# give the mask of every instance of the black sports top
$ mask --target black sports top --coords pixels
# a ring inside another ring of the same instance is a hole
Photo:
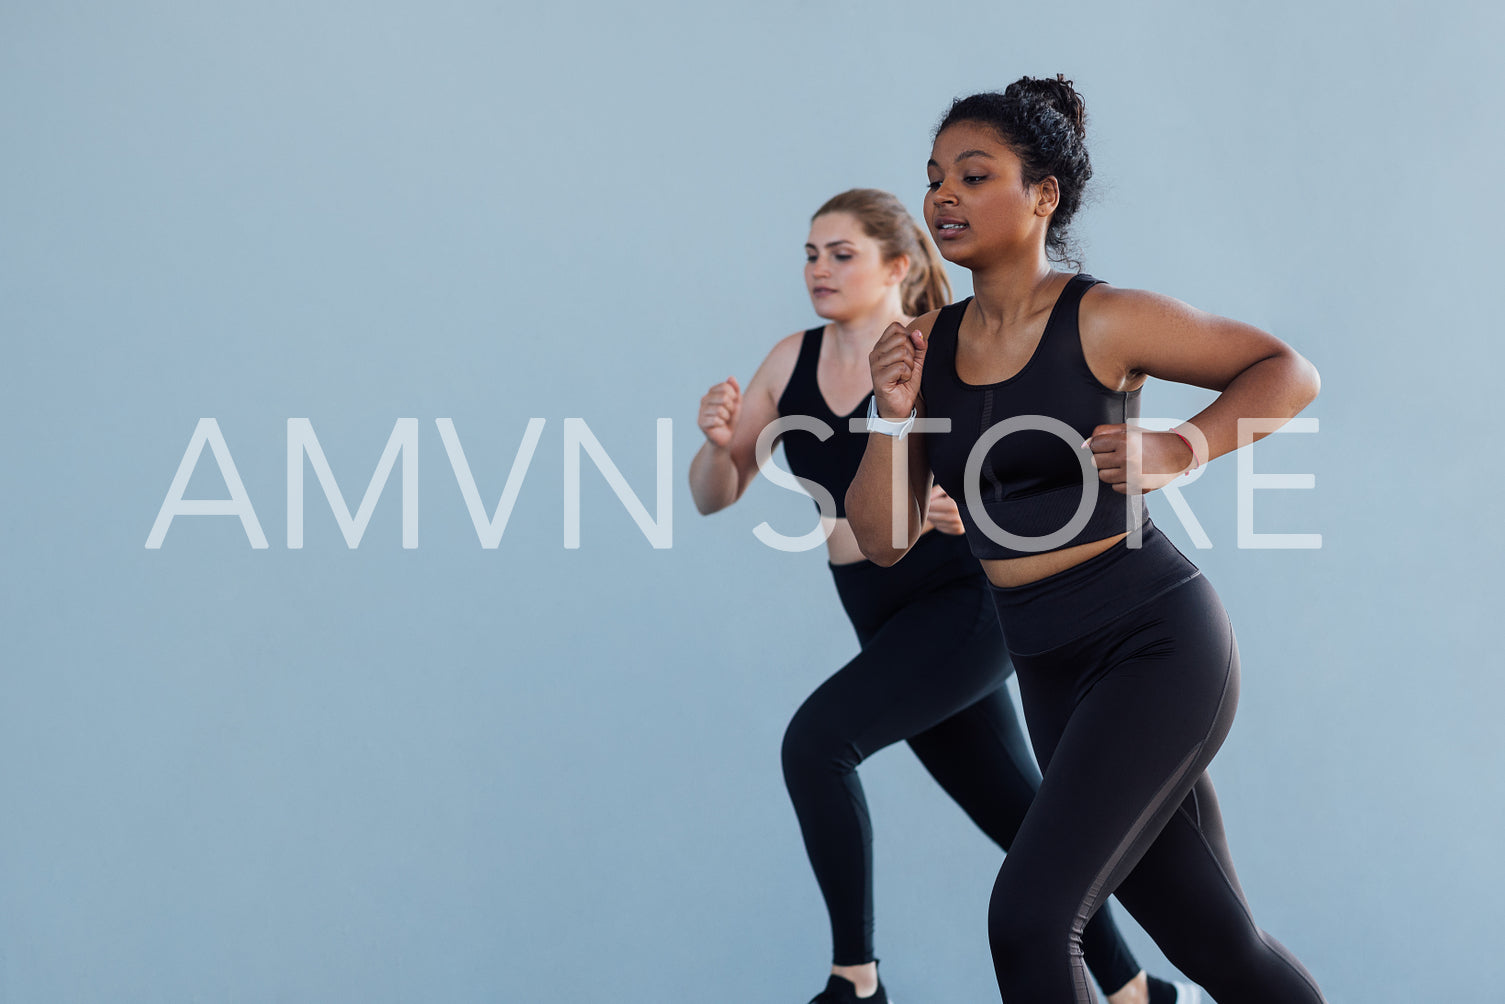
[[[929,464],[937,482],[956,500],[973,555],[988,560],[1052,551],[1117,535],[1138,526],[1143,514],[1142,499],[1118,493],[1098,477],[1090,452],[1079,447],[1097,425],[1123,423],[1139,414],[1138,391],[1113,391],[1102,385],[1090,371],[1081,346],[1077,312],[1084,292],[1099,281],[1083,273],[1068,280],[1051,312],[1034,354],[1017,374],[1004,381],[980,386],[963,383],[956,371],[957,332],[971,298],[943,308],[932,327],[920,382],[927,418],[951,418],[951,433],[926,435]],[[980,494],[982,514],[972,511],[965,490],[969,481]],[[987,431],[1006,421],[1009,426],[992,434],[987,449],[976,449]],[[984,515],[993,527],[978,524]]]
[[[794,475],[821,485],[834,496],[837,518],[845,518],[845,494],[859,467],[867,445],[867,432],[851,433],[849,427],[851,417],[866,417],[870,392],[849,415],[838,416],[831,410],[818,386],[817,371],[824,328],[818,327],[805,331],[797,360],[789,380],[776,405],[782,417],[805,416],[821,420],[833,430],[828,439],[820,440],[818,433],[796,430],[785,433],[782,440],[789,468]]]

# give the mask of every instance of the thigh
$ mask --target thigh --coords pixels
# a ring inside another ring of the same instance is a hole
[[[1007,688],[1000,686],[979,700],[910,740],[910,745],[929,773],[983,831],[1007,850],[1012,844],[1013,837],[1032,801],[1040,778]]]
[[[986,591],[968,579],[921,594],[908,602],[865,641],[862,651],[814,691],[796,716],[817,716],[830,727],[839,731],[862,758],[894,742],[914,737],[1001,687],[1010,669]],[[992,652],[996,658],[976,658],[976,652]]]
[[[1041,785],[1004,867],[1012,891],[1031,890],[1072,911],[1083,924],[1125,876],[1187,796],[1226,735],[1237,698],[1237,651],[1228,621],[1210,586],[1201,577],[1076,641],[1044,655],[1015,658],[1029,726],[1043,770]]]

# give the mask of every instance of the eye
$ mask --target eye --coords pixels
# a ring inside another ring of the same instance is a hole
[[[816,255],[806,253],[805,259],[807,263],[814,263],[816,260]]]
[[[969,184],[975,184],[987,179],[986,176],[974,175],[966,175],[963,180]]]
[[[926,186],[927,191],[932,191],[936,190],[939,186],[940,182],[938,181],[929,181]]]
[[[844,262],[852,259],[853,255],[850,253],[839,252],[834,254],[836,260]]]

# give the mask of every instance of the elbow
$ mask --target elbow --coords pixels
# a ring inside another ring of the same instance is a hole
[[[701,485],[692,478],[690,484],[692,501],[698,513],[703,516],[708,516],[728,507],[732,502],[736,501],[735,497],[729,500],[716,498]]]
[[[1321,385],[1320,375],[1315,365],[1294,350],[1289,350],[1292,371],[1291,386],[1298,402],[1297,413],[1313,402],[1318,395]]]
[[[898,562],[905,552],[879,539],[875,539],[874,535],[858,532],[857,526],[853,524],[853,535],[860,551],[867,560],[881,567],[888,567]]]
[[[845,512],[849,527],[860,551],[868,561],[882,567],[888,567],[898,562],[907,551],[907,547],[895,547],[890,539],[892,532],[886,513],[879,514],[872,511],[883,507],[874,507],[865,503],[854,481],[845,498]]]
[[[851,509],[847,509],[848,523],[860,551],[867,560],[880,567],[890,567],[903,557],[905,550],[896,548],[886,539],[886,527],[866,527],[861,517],[854,517]]]
[[[708,515],[717,510],[711,505],[709,500],[703,497],[701,487],[694,476],[694,471],[689,480],[689,484],[692,501],[698,513],[703,516]]]

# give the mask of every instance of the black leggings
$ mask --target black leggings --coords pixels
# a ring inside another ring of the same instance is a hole
[[[1171,961],[1222,1004],[1317,1004],[1324,999],[1313,978],[1290,953],[1256,926],[1233,869],[1213,786],[1204,771],[1229,731],[1237,701],[1240,663],[1231,624],[1212,586],[1157,528],[1147,524],[1141,549],[1123,542],[1071,569],[1019,588],[990,587],[1019,677],[1025,716],[1044,778],[997,878],[990,909],[990,938],[1002,998],[1020,1004],[1082,1004],[1093,1000],[1083,963],[1084,929],[1108,895],[1115,894]]]
[[[906,740],[932,776],[988,836],[1007,850],[1040,782],[1004,684],[1011,668],[984,577],[962,538],[930,532],[896,565],[888,569],[865,562],[831,567],[838,591],[862,645],[862,652],[821,685],[802,705],[788,727],[783,744],[784,774],[810,859],[829,911],[836,965],[860,965],[874,960],[871,831],[864,794],[855,769],[864,758],[899,740]],[[1118,990],[1140,969],[1104,910],[1081,935],[1090,968],[1106,993]]]

